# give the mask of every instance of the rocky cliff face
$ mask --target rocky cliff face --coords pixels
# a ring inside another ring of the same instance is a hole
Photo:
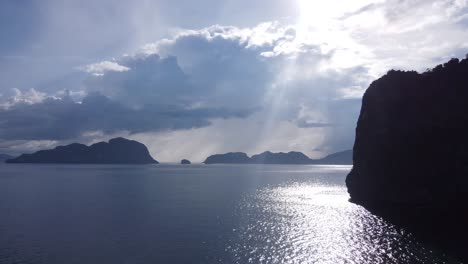
[[[7,160],[7,163],[76,163],[99,164],[142,164],[159,163],[153,159],[145,145],[136,141],[129,140],[122,138],[114,138],[108,142],[101,142],[88,146],[76,143],[65,146],[60,146],[50,150],[44,150],[31,154],[25,154],[13,159]]]
[[[347,179],[348,190],[353,200],[362,204],[401,203],[407,205],[441,206],[463,199],[467,202],[468,179],[468,60],[454,59],[425,73],[393,71],[372,83],[364,95],[362,107],[356,131],[356,137],[354,149],[354,167]]]
[[[435,238],[443,244],[450,244],[449,248],[459,248],[466,259],[466,255],[463,250],[467,243],[462,239],[468,232],[465,226],[468,195],[468,59],[463,60],[454,59],[425,73],[391,71],[371,84],[363,98],[362,107],[356,130],[356,138],[354,148],[354,166],[346,181],[352,201],[365,206],[395,222],[409,227],[417,233]]]

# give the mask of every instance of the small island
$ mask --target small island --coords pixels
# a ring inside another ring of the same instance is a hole
[[[180,163],[183,165],[189,165],[192,163],[190,161],[186,159],[182,159]]]
[[[283,152],[275,153],[268,151],[249,157],[246,153],[240,152],[232,152],[224,154],[218,154],[210,156],[203,162],[206,164],[286,164],[294,164],[301,165],[299,164],[334,165],[352,165],[352,156],[353,152],[351,150],[347,150],[329,155],[321,159],[311,159],[306,155],[300,152],[293,151],[286,153]]]
[[[115,138],[107,142],[101,142],[88,146],[81,144],[75,143],[65,146],[59,146],[53,149],[39,151],[32,154],[23,154],[17,158],[9,159],[5,162],[10,163],[57,163],[80,164],[156,164],[159,162],[152,158],[146,146],[139,142],[122,138]]]

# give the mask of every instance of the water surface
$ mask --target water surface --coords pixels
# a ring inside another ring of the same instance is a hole
[[[0,169],[0,263],[45,263],[49,264],[80,263],[284,263],[458,263],[442,253],[418,242],[412,235],[367,212],[362,207],[349,203],[344,181],[350,166],[278,165],[159,165],[137,166],[115,165],[35,165],[1,164]]]

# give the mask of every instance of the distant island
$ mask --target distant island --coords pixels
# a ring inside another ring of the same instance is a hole
[[[354,149],[354,166],[346,181],[351,200],[392,222],[402,226],[421,237],[446,247],[468,261],[467,223],[468,193],[468,58],[463,60],[453,59],[446,63],[424,73],[397,71],[391,70],[384,76],[373,82],[364,94],[360,116],[357,125]]]
[[[243,164],[250,163],[250,158],[246,153],[238,152],[229,152],[231,153],[221,154],[217,154],[209,156],[203,163],[208,164]]]
[[[189,165],[192,163],[190,161],[186,159],[182,159],[180,163],[183,165]]]
[[[352,150],[348,150],[329,155],[321,159],[311,159],[303,153],[293,151],[286,153],[281,152],[275,153],[268,151],[249,157],[246,153],[240,152],[232,152],[224,154],[216,154],[208,157],[204,162],[206,164],[318,164],[333,165],[331,164],[340,165],[352,165]]]
[[[50,150],[43,150],[30,154],[23,154],[16,158],[8,159],[6,163],[59,163],[82,164],[157,164],[158,162],[152,158],[146,146],[139,142],[122,138],[115,138],[107,142],[101,142],[88,146],[76,143],[65,146],[59,146]]]
[[[7,154],[0,154],[0,163],[4,163],[5,161],[13,158],[14,157]]]

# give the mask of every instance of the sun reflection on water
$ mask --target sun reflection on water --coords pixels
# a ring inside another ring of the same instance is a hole
[[[308,183],[299,184],[295,183],[282,186],[260,189],[250,197],[245,197],[239,209],[242,221],[238,230],[234,230],[238,238],[225,250],[233,253],[230,262],[239,263],[380,263],[454,263],[448,259],[441,259],[440,253],[436,254],[416,241],[411,235],[400,229],[371,214],[361,207],[348,202],[348,195],[345,188],[340,186],[327,186]]]

